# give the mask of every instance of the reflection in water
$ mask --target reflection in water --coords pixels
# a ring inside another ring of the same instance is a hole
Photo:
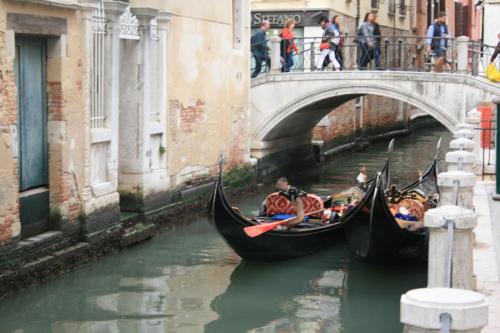
[[[326,251],[310,256],[289,261],[274,263],[260,263],[242,262],[234,271],[231,276],[231,282],[226,291],[214,299],[212,307],[220,317],[206,326],[206,332],[334,332],[339,331],[339,318],[341,298],[345,293],[344,288],[347,263],[344,258],[348,253],[348,249],[343,245],[338,251]]]
[[[225,333],[250,332],[254,333],[315,332],[375,333],[400,332],[399,315],[399,298],[402,292],[425,285],[425,263],[418,265],[414,263],[395,267],[371,266],[352,258],[345,243],[318,254],[284,262],[271,264],[242,262],[203,218],[193,224],[177,228],[174,232],[159,235],[153,239],[42,285],[0,301],[0,333],[131,333],[210,332]],[[382,165],[385,158],[386,142],[381,142],[362,152],[353,153],[347,152],[331,161],[314,172],[293,179],[293,183],[310,192],[329,194],[343,190],[351,185],[361,163],[367,164],[369,174],[373,173]],[[442,129],[436,129],[397,140],[392,159],[393,182],[404,182],[414,179],[417,170],[426,168],[434,154],[437,137],[447,133]],[[254,215],[266,194],[262,193],[237,204],[245,214]],[[447,146],[448,136],[442,146]]]

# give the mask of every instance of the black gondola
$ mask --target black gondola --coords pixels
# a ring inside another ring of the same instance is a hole
[[[219,176],[208,204],[208,218],[228,244],[239,256],[246,260],[263,261],[276,261],[289,259],[314,253],[333,246],[345,239],[345,234],[342,230],[342,220],[337,223],[295,228],[280,230],[272,230],[252,239],[242,230],[246,227],[258,225],[257,221],[244,217],[229,204],[224,194],[222,174],[222,159],[219,163]],[[385,184],[389,183],[389,158],[379,173]],[[394,147],[394,138],[389,145],[389,154]],[[372,184],[375,178],[368,181],[368,184]]]
[[[253,238],[246,235],[243,229],[247,227],[261,224],[255,220],[244,217],[229,204],[224,194],[223,183],[222,177],[220,172],[211,198],[209,202],[209,212],[208,217],[219,233],[233,250],[241,257],[246,260],[265,261],[276,261],[289,259],[317,252],[330,247],[345,239],[342,229],[341,223],[329,224],[321,224],[310,227],[298,227],[290,229],[276,230],[269,231],[257,237]]]
[[[368,189],[366,194],[357,206],[345,214],[343,221],[343,225],[351,250],[360,258],[370,260],[374,259],[391,261],[404,259],[426,257],[427,230],[423,229],[413,231],[405,228],[401,228],[390,210],[386,195],[387,183],[387,177],[379,173]],[[438,193],[437,180],[437,155],[432,164],[424,174],[416,181],[402,188],[400,192],[404,193],[418,188],[428,196]]]

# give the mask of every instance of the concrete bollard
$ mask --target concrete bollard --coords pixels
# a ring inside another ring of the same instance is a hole
[[[273,37],[272,39],[271,37],[271,50],[270,54],[271,62],[271,66],[270,73],[273,74],[277,74],[281,72],[282,65],[281,61],[280,46],[281,38],[277,37]]]
[[[458,138],[463,137],[473,140],[474,138],[474,133],[472,130],[466,129],[459,129],[453,133],[454,138]]]
[[[428,210],[424,216],[424,225],[428,228],[429,232],[428,279],[428,287],[450,287],[464,289],[472,289],[473,261],[473,229],[477,224],[477,219],[472,210],[452,205],[445,205],[437,208]]]
[[[482,114],[476,109],[478,108],[475,108],[467,112],[467,116],[470,117],[475,117],[480,119]]]
[[[484,295],[473,291],[468,290],[445,288],[423,288],[411,290],[401,296],[400,307],[400,321],[404,324],[403,333],[439,333],[443,324],[447,321],[446,318],[451,319],[450,332],[478,333],[488,324],[488,306]]]
[[[475,156],[472,152],[462,151],[451,151],[447,153],[445,159],[448,167],[448,171],[456,171],[473,172],[473,168],[475,160]]]
[[[469,172],[459,171],[449,171],[447,172],[439,173],[437,181],[440,192],[440,205],[456,205],[464,207],[468,209],[473,209],[473,188],[476,179],[475,175]]]
[[[457,125],[457,129],[465,129],[473,131],[474,129],[474,125],[467,122],[467,121],[465,122],[460,123]]]
[[[460,74],[467,74],[468,68],[468,60],[469,38],[466,36],[461,36],[456,38],[457,50],[457,73]]]
[[[459,150],[464,151],[473,152],[475,145],[475,144],[474,140],[469,139],[463,137],[452,140],[449,145],[451,149]]]

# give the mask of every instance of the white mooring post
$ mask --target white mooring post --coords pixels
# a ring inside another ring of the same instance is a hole
[[[473,209],[473,187],[474,187],[476,178],[474,174],[470,172],[458,171],[449,171],[447,172],[439,173],[437,181],[440,191],[440,205],[457,205],[469,209]]]
[[[475,141],[475,146],[473,151],[476,155],[476,162],[479,164],[481,160],[480,154],[481,148],[480,149],[481,135],[481,131],[479,130],[481,126],[481,118],[482,114],[475,108],[467,113],[467,116],[464,122],[474,125],[474,136],[473,140]]]
[[[468,68],[468,64],[469,38],[466,36],[461,36],[456,38],[457,50],[457,73],[460,74],[467,74]]]
[[[474,151],[475,145],[475,141],[464,137],[462,137],[450,141],[450,149],[472,152]]]
[[[425,288],[421,289],[414,289],[401,296],[400,320],[404,325],[403,333],[424,333],[455,332],[479,333],[483,327],[487,326],[488,318],[488,308],[484,295],[469,290],[445,288]]]
[[[475,160],[475,156],[473,153],[461,150],[451,151],[447,153],[445,159],[448,167],[448,171],[461,171],[468,172],[472,173]]]
[[[450,287],[462,289],[472,289],[473,261],[472,253],[473,249],[473,229],[477,224],[477,219],[472,210],[452,205],[446,205],[437,208],[428,210],[425,214],[424,219],[424,224],[429,230],[428,282],[428,287]]]
[[[453,133],[454,137],[455,138],[459,138],[464,137],[473,140],[474,138],[474,133],[472,130],[463,128],[458,130]]]
[[[270,73],[273,74],[277,74],[281,72],[282,65],[281,63],[280,46],[281,38],[277,37],[273,37],[272,39],[271,37],[271,51],[270,55],[271,59],[271,66]]]

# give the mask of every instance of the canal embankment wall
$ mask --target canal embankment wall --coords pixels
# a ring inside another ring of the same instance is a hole
[[[55,277],[97,260],[102,257],[151,238],[158,233],[175,229],[179,225],[189,223],[206,212],[206,205],[214,184],[215,175],[211,174],[186,183],[170,192],[168,203],[155,209],[138,212],[121,212],[119,224],[115,222],[113,228],[109,228],[107,232],[91,239],[85,238],[85,234],[77,235],[59,230],[47,232],[0,248],[0,297]],[[304,171],[304,164],[298,162],[297,156],[308,156],[308,160],[301,158],[300,162],[309,161],[308,168],[315,167],[314,148],[310,144],[296,147],[292,150],[285,150],[259,160],[256,165],[245,164],[230,168],[224,173],[224,179],[230,200],[234,202],[250,193],[256,193],[263,185],[270,183],[272,177],[286,170],[286,174]],[[345,136],[353,141],[335,141],[332,148],[324,155],[332,155],[346,149],[355,149],[366,147],[367,142],[374,141],[405,134],[420,127],[419,123],[435,124],[435,121],[424,118],[418,118],[411,124],[380,127],[369,132],[371,135],[365,137],[365,145],[360,145],[354,136]]]
[[[83,236],[79,237],[59,231],[50,231],[0,248],[0,298],[17,292],[26,288],[60,276],[81,266],[89,264],[103,257],[117,252],[153,237],[158,233],[173,230],[180,225],[187,224],[206,213],[208,199],[213,189],[215,178],[211,177],[202,182],[184,187],[172,193],[169,204],[154,210],[141,213],[134,212],[122,213],[119,223],[98,238],[86,240]],[[235,202],[244,197],[256,193],[259,188],[256,183],[253,168],[243,166],[232,169],[224,174],[225,185],[228,197],[231,201]]]
[[[373,117],[370,123],[366,124],[360,129],[353,125],[356,117],[350,110],[350,106],[343,106],[333,111],[320,122],[313,130],[312,141],[285,148],[279,151],[268,154],[257,161],[257,167],[256,171],[259,182],[267,182],[283,174],[289,174],[313,168],[335,155],[350,150],[368,149],[370,144],[375,142],[409,134],[420,129],[443,126],[431,116],[409,109],[393,108],[378,113],[379,118]],[[326,121],[331,124],[326,126]]]

